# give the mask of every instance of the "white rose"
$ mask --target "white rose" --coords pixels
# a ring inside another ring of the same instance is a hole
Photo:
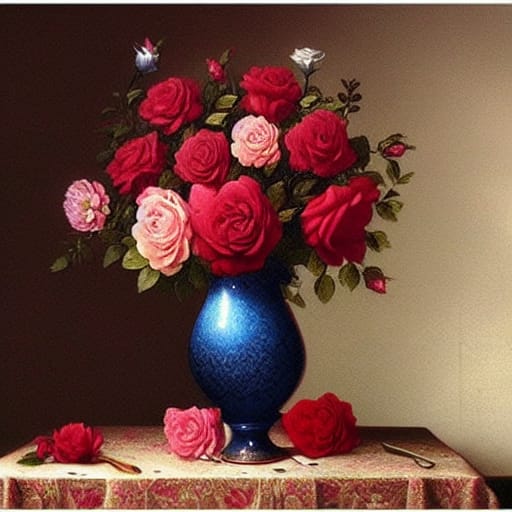
[[[325,57],[325,52],[305,47],[300,49],[295,49],[293,53],[290,57],[297,65],[306,76],[310,74],[318,69],[318,65]]]

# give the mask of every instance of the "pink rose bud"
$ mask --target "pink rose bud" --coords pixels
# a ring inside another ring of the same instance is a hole
[[[367,288],[377,293],[384,294],[386,293],[386,278],[382,272],[378,267],[367,267],[363,272],[364,281]]]
[[[206,59],[207,66],[208,68],[208,72],[212,80],[221,83],[226,83],[226,74],[224,69],[222,65],[217,60],[213,59]]]

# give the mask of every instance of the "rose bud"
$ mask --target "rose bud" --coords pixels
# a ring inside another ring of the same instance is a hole
[[[414,146],[409,145],[404,142],[404,137],[400,134],[393,134],[383,141],[378,144],[378,150],[384,158],[398,158],[402,156],[407,150],[411,149],[415,149]]]
[[[209,75],[212,80],[216,82],[222,83],[226,83],[227,80],[226,75],[224,68],[218,60],[206,58],[206,62],[207,66]]]
[[[134,47],[136,54],[135,61],[135,65],[138,71],[143,74],[147,74],[152,72],[157,71],[157,64],[159,57],[158,50],[157,46],[153,45],[151,41],[147,38],[145,38],[144,45]]]
[[[377,293],[384,294],[386,293],[386,281],[387,279],[379,268],[375,267],[367,267],[363,272],[363,277],[367,288]]]
[[[308,76],[319,68],[319,64],[325,57],[325,52],[305,47],[300,49],[295,49],[293,53],[290,57],[304,74]]]

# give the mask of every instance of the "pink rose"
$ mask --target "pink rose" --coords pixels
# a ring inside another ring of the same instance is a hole
[[[301,221],[306,243],[315,249],[320,258],[328,265],[338,266],[342,264],[345,259],[351,262],[361,262],[366,252],[366,243],[365,228],[372,218],[373,210],[373,205],[378,199],[380,194],[378,188],[370,178],[364,177],[353,177],[347,186],[331,185],[325,192],[310,201],[301,215]]]
[[[155,186],[162,172],[166,162],[167,145],[159,141],[157,132],[152,132],[145,136],[132,139],[127,142],[116,151],[114,158],[107,167],[106,171],[110,176],[115,187],[118,188],[121,195],[131,195],[135,197],[147,186]]]
[[[408,147],[406,144],[399,142],[386,147],[382,152],[383,156],[391,158],[398,158],[402,156],[407,151]]]
[[[100,431],[92,427],[85,426],[83,423],[70,423],[53,432],[53,436],[50,438],[41,436],[36,438],[37,448],[37,457],[44,458],[49,455],[53,456],[56,462],[67,463],[87,463],[92,462],[99,453],[103,442],[103,437]]]
[[[232,275],[259,270],[263,267],[267,257],[281,239],[282,233],[282,225],[268,198],[264,195],[258,182],[252,178],[243,175],[236,181],[229,181],[218,190],[202,185],[192,185],[189,201],[192,225],[195,235],[193,243],[193,253],[211,263],[211,270],[214,275]]]
[[[259,115],[263,115],[269,122],[276,123],[282,122],[291,116],[296,110],[298,102],[302,95],[302,90],[293,73],[290,69],[282,67],[274,67],[272,66],[260,67],[253,66],[243,77],[240,86],[248,92],[242,99],[240,105],[242,109],[252,114]]]
[[[167,408],[164,418],[164,431],[170,451],[181,457],[188,459],[196,459],[204,455],[211,458],[219,455],[224,446],[225,436],[220,409],[216,408],[202,408],[192,407],[185,410],[174,408]]]
[[[90,182],[84,179],[72,182],[65,194],[65,200],[63,204],[65,214],[71,226],[78,231],[87,232],[92,232],[101,230],[104,226],[107,216],[110,212],[109,206],[110,198],[106,193],[102,184],[96,181]]]
[[[141,255],[149,260],[149,266],[167,276],[173,275],[180,271],[184,262],[190,257],[190,241],[192,234],[189,218],[188,204],[174,191],[155,187],[148,187],[137,199],[138,209],[136,215],[137,222],[132,226],[132,235],[137,242],[137,249]]]
[[[201,94],[201,89],[198,83],[192,79],[188,78],[176,78],[172,77],[153,86],[148,90],[147,97],[141,103],[139,107],[139,113],[140,117],[146,120],[152,125],[161,129],[165,135],[171,135],[178,131],[184,124],[192,122],[201,116],[203,109]]]
[[[333,112],[319,109],[306,116],[285,135],[285,144],[290,152],[290,167],[299,172],[311,171],[321,177],[327,178],[332,177],[350,168],[357,160],[357,155],[349,143],[346,128],[346,122]]]
[[[226,137],[223,132],[216,132],[206,129],[202,129],[198,132],[186,140],[175,155],[176,163],[174,167],[176,174],[186,181],[192,183],[197,183],[210,184],[214,186],[219,186],[225,182],[229,170],[230,164],[229,144]]]
[[[278,161],[281,155],[278,143],[279,134],[279,130],[275,125],[270,123],[262,116],[257,117],[250,115],[239,120],[234,126],[232,132],[233,143],[231,145],[231,152],[239,161],[243,166],[253,166],[258,168],[272,164]]]

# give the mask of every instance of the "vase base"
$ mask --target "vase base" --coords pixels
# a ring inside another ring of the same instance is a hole
[[[285,459],[289,457],[288,451],[284,448],[280,447],[273,443],[268,434],[269,426],[268,422],[261,424],[239,424],[231,425],[232,436],[230,441],[223,451],[221,456],[224,461],[241,464],[262,464],[274,462]]]
[[[276,446],[271,450],[245,450],[247,451],[242,450],[236,453],[232,452],[223,452],[221,456],[222,460],[229,463],[244,464],[266,464],[283,460],[289,457],[288,451],[282,448]]]

